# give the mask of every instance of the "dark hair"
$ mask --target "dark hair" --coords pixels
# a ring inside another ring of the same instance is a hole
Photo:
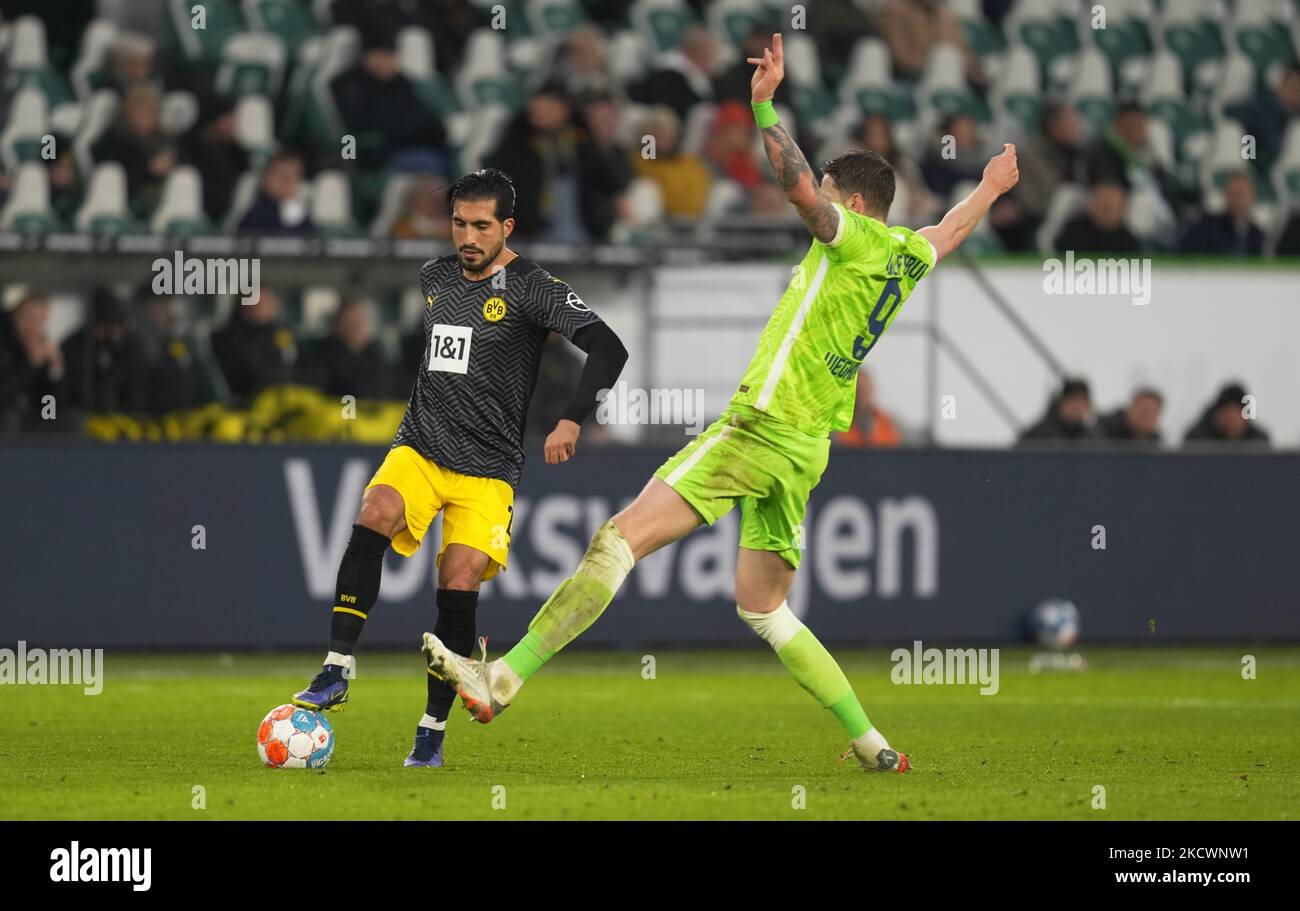
[[[1230,405],[1240,406],[1247,393],[1244,387],[1240,383],[1232,382],[1224,386],[1219,392],[1211,408],[1215,410]]]
[[[497,168],[484,168],[464,175],[453,184],[448,195],[449,211],[454,210],[456,199],[475,200],[485,200],[490,199],[495,201],[495,216],[501,221],[513,217],[516,197],[512,179],[506,174]]]
[[[886,159],[874,151],[852,150],[826,162],[821,170],[831,178],[846,197],[859,192],[871,213],[886,217],[892,204],[895,193],[895,175],[892,167]]]
[[[1090,389],[1087,381],[1081,378],[1073,377],[1067,377],[1063,381],[1059,398],[1062,400],[1079,395],[1090,398]]]

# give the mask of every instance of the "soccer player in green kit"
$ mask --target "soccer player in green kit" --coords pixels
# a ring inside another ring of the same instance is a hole
[[[658,470],[633,503],[599,528],[574,575],[563,582],[533,619],[524,638],[501,659],[477,661],[458,656],[427,632],[423,647],[430,671],[454,687],[472,716],[485,724],[512,702],[526,680],[600,616],[638,560],[706,523],[710,525],[739,503],[742,515],[735,590],[739,617],[769,643],[794,679],[835,716],[851,739],[851,751],[865,770],[903,772],[909,768],[909,757],[894,750],[870,721],[836,661],[790,609],[786,600],[800,557],[798,534],[809,496],[827,464],[830,432],[849,428],[858,368],[921,278],[969,235],[997,198],[1018,182],[1015,148],[1010,143],[988,163],[979,186],[936,225],[917,231],[885,226],[896,186],[891,166],[874,152],[852,151],[826,163],[820,186],[799,148],[778,121],[770,99],[784,76],[782,38],[777,33],[761,59],[753,57],[752,106],[776,180],[815,238],[761,336],[758,347],[726,412]]]

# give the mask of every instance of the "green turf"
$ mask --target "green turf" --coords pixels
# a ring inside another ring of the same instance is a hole
[[[1226,647],[1217,649],[1084,650],[1091,666],[1082,672],[1028,673],[1026,651],[1002,650],[1000,693],[981,697],[975,687],[892,685],[888,649],[838,653],[870,716],[897,748],[911,753],[916,769],[907,775],[868,774],[836,758],[847,742],[831,716],[794,684],[769,652],[657,652],[656,679],[643,679],[641,654],[565,652],[531,681],[517,704],[488,727],[474,725],[458,708],[449,728],[447,766],[440,770],[401,768],[425,697],[419,655],[362,655],[351,703],[334,721],[337,749],[325,771],[269,770],[259,766],[253,739],[257,722],[315,671],[316,655],[107,655],[105,691],[95,698],[64,686],[3,686],[0,697],[0,818],[118,819],[327,818],[1056,819],[1300,819],[1300,649]],[[1258,680],[1241,679],[1241,656],[1258,658]],[[1091,808],[1096,784],[1106,787],[1106,810]],[[195,785],[205,788],[206,809],[192,808]],[[792,807],[797,787],[806,794],[806,808]]]

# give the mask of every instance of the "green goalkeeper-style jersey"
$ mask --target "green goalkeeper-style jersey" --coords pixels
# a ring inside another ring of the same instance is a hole
[[[810,434],[822,436],[851,427],[858,367],[892,321],[916,285],[935,265],[936,251],[927,238],[907,228],[893,227],[835,204],[842,218],[835,238],[827,244],[814,239],[765,328],[732,403],[748,405]]]

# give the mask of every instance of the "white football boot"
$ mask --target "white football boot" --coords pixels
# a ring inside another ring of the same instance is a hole
[[[514,671],[500,659],[490,662],[486,660],[486,637],[479,637],[482,660],[464,657],[453,652],[432,633],[426,632],[423,636],[423,652],[426,658],[429,671],[452,687],[460,697],[464,706],[476,721],[486,724],[507,707],[522,685],[522,681]]]

